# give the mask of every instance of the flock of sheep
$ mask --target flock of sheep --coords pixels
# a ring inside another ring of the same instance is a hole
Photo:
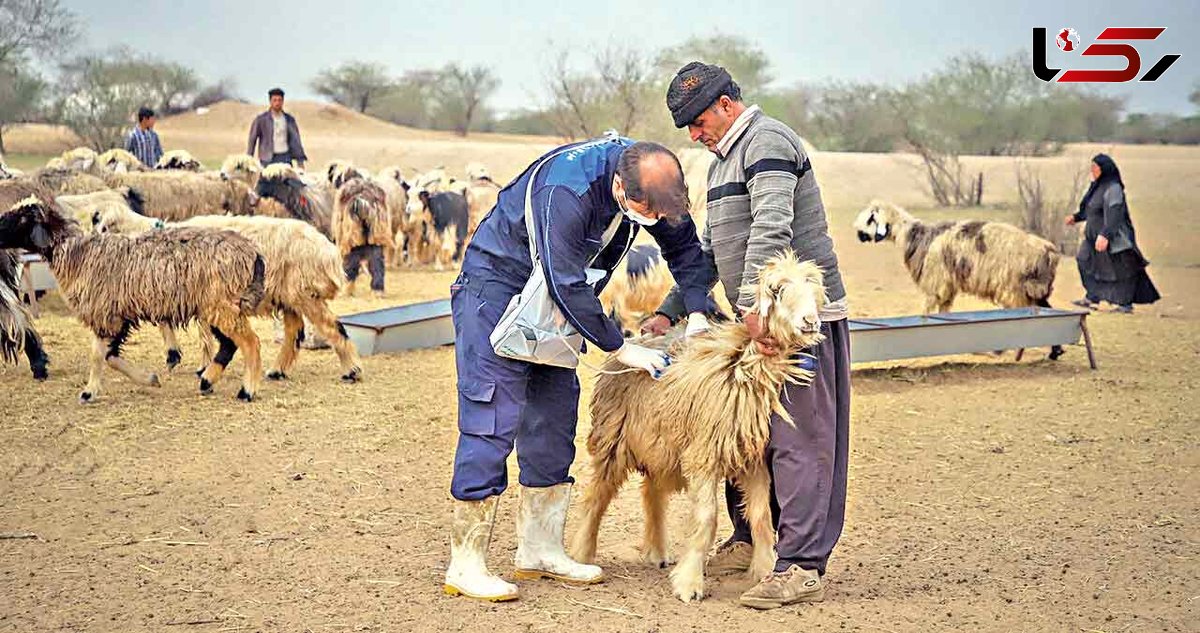
[[[0,276],[0,357],[12,361],[23,348],[37,379],[46,378],[46,355],[18,291],[16,250],[41,254],[51,266],[65,300],[94,335],[88,383],[79,399],[88,403],[100,393],[102,368],[107,364],[140,385],[159,386],[158,376],[133,365],[121,356],[123,343],[140,323],[153,323],[162,331],[169,369],[182,360],[174,330],[195,321],[201,325],[200,391],[210,392],[237,350],[244,354],[247,370],[238,398],[252,401],[261,381],[260,342],[249,325],[249,317],[275,315],[282,321],[282,348],[265,377],[285,380],[306,336],[318,336],[332,345],[340,360],[342,381],[357,382],[364,374],[357,352],[327,302],[353,287],[347,284],[346,254],[363,245],[383,246],[392,265],[432,264],[441,269],[458,259],[480,218],[493,206],[500,188],[481,165],[468,165],[470,181],[456,181],[439,168],[408,183],[397,168],[387,168],[374,175],[345,161],[332,161],[316,179],[288,165],[261,166],[250,156],[230,155],[218,171],[208,171],[186,151],[168,151],[153,170],[142,166],[130,153],[116,149],[99,154],[79,147],[51,160],[45,167],[27,175],[0,165]]]

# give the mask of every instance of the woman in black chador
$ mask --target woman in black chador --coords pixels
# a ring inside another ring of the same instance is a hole
[[[1098,154],[1093,159],[1091,167],[1092,181],[1080,204],[1079,211],[1065,219],[1068,226],[1086,220],[1085,238],[1076,257],[1086,296],[1074,304],[1091,309],[1097,308],[1100,301],[1106,301],[1116,306],[1117,312],[1132,313],[1134,303],[1147,304],[1156,302],[1160,296],[1145,270],[1148,263],[1137,246],[1134,230],[1129,213],[1120,172],[1112,158],[1105,154]]]

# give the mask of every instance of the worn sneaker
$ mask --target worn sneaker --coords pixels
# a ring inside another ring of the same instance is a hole
[[[1114,308],[1114,312],[1124,314],[1131,314],[1135,311],[1132,305],[1119,305]]]
[[[1093,310],[1097,308],[1098,304],[1085,297],[1081,299],[1072,301],[1072,304],[1080,307]]]
[[[793,565],[783,572],[774,572],[763,579],[759,584],[742,594],[738,601],[741,605],[757,609],[773,609],[792,604],[803,602],[816,602],[824,600],[825,586],[816,570],[805,570],[796,565]]]
[[[746,572],[750,567],[753,556],[753,546],[749,543],[738,541],[732,541],[721,545],[707,562],[705,572],[708,576],[720,576]]]

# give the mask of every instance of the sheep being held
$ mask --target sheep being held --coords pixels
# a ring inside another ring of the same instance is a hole
[[[631,471],[643,473],[642,498],[645,521],[642,557],[663,568],[669,563],[665,525],[667,499],[674,491],[687,490],[691,508],[690,529],[683,555],[670,575],[675,595],[685,602],[704,597],[704,562],[716,532],[718,485],[727,478],[744,492],[744,515],[752,529],[754,553],[749,575],[760,578],[773,569],[775,536],[770,511],[770,476],[765,457],[773,414],[793,424],[780,399],[785,383],[809,384],[813,376],[810,357],[802,352],[821,342],[819,312],[825,301],[821,269],[812,262],[799,262],[791,252],[774,257],[758,272],[753,310],[760,315],[766,331],[779,343],[780,353],[765,356],[757,347],[744,323],[717,324],[705,335],[674,341],[662,338],[639,341],[669,351],[674,360],[659,381],[644,372],[622,373],[619,362],[610,359],[596,383],[591,403],[592,429],[587,440],[594,476],[583,497],[581,523],[573,543],[573,557],[580,562],[594,561],[599,525],[608,506]]]

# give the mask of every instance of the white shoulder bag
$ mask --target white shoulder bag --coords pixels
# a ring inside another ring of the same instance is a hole
[[[533,269],[530,277],[519,294],[514,296],[490,336],[490,342],[497,356],[533,363],[574,369],[577,365],[584,339],[565,317],[549,295],[549,290],[538,252],[532,206],[532,194],[536,177],[542,166],[561,153],[580,148],[576,146],[555,153],[538,164],[531,173],[525,196],[525,221],[529,238],[529,248]],[[618,212],[603,234],[601,247],[596,257],[609,245],[621,223],[622,214]],[[592,285],[604,278],[606,272],[588,267],[586,271],[587,282]]]

